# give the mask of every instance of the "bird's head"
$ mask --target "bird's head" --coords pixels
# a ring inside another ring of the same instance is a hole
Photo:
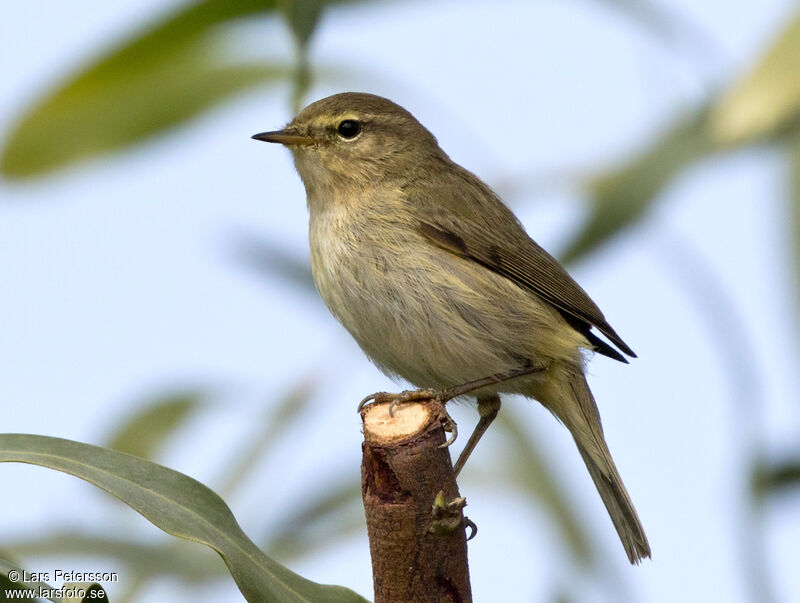
[[[443,155],[434,136],[410,113],[400,106],[384,98],[370,94],[348,92],[326,97],[307,106],[284,129],[253,135],[256,140],[283,144],[292,151],[297,169],[309,193],[324,193],[331,189],[337,192],[366,188],[407,178],[417,165]]]

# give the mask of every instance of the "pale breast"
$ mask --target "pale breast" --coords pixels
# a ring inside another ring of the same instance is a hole
[[[372,358],[379,352],[371,342],[390,332],[396,335],[397,327],[395,318],[386,300],[396,297],[397,284],[386,268],[391,251],[376,243],[369,234],[369,220],[350,210],[335,207],[312,213],[310,224],[310,242],[312,271],[316,285],[323,300],[334,315],[356,339]]]
[[[312,213],[310,224],[311,264],[317,288],[329,309],[353,336],[367,355],[385,372],[396,374],[421,387],[440,387],[456,384],[514,368],[523,362],[576,351],[573,332],[549,305],[528,294],[510,281],[478,265],[432,245],[408,224],[402,222],[382,223],[384,229],[376,228],[376,222],[387,218],[379,214],[334,206]]]

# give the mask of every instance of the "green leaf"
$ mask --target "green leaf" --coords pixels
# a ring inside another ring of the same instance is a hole
[[[183,392],[173,394],[157,399],[143,407],[136,405],[140,410],[119,427],[110,439],[109,448],[151,460],[167,440],[203,402],[204,393],[196,392]]]
[[[112,151],[181,124],[221,101],[249,87],[262,83],[284,81],[290,72],[287,67],[257,63],[228,64],[221,58],[212,35],[217,26],[232,19],[274,10],[275,2],[264,0],[209,0],[193,3],[124,43],[117,49],[72,77],[41,100],[23,115],[11,134],[0,158],[0,173],[10,178],[28,178],[38,176],[80,160]]]
[[[40,593],[54,590],[53,587],[46,583],[30,580],[23,580],[23,569],[16,564],[0,557],[0,602],[11,600],[31,600],[25,599],[20,595],[13,598],[8,596],[7,591],[11,590],[15,591],[28,590],[34,591]],[[47,597],[37,597],[37,600],[45,599],[55,603],[59,603],[58,599]],[[17,577],[12,580],[8,576],[15,573]]]
[[[761,463],[756,465],[753,470],[752,479],[752,487],[755,494],[760,498],[770,495],[786,492],[787,490],[800,488],[800,459],[792,459],[771,464]]]
[[[227,575],[218,557],[206,549],[181,541],[169,540],[168,544],[130,541],[103,535],[58,531],[33,539],[23,539],[6,543],[7,548],[24,557],[64,557],[68,556],[97,557],[108,560],[113,559],[122,564],[135,575],[150,578],[167,576],[195,584],[210,579],[219,579]]]
[[[754,68],[719,99],[712,111],[710,129],[715,140],[722,144],[733,144],[766,136],[781,129],[800,114],[800,14],[798,14],[775,40]]]
[[[309,47],[311,39],[318,27],[325,9],[329,6],[350,3],[364,0],[277,0],[277,5],[294,38],[296,49],[296,60],[294,72],[292,78],[293,87],[292,96],[292,107],[296,113],[302,108],[302,102],[312,83],[312,74],[309,62]]]
[[[83,596],[78,595],[61,598],[61,603],[87,603],[93,601],[104,602],[108,603],[109,599],[105,591],[101,585],[97,583],[84,582],[76,583],[66,583],[61,587],[63,590],[78,593],[84,593]]]
[[[10,178],[32,178],[66,166],[80,160],[119,149],[184,123],[218,103],[245,89],[261,83],[283,81],[290,70],[284,67],[255,64],[219,65],[208,48],[194,46],[161,61],[158,68],[136,73],[123,74],[101,85],[97,82],[76,83],[60,91],[26,115],[13,132],[0,159],[0,172]]]
[[[535,445],[535,438],[525,432],[521,426],[524,422],[509,405],[506,405],[496,421],[502,428],[508,438],[511,457],[504,465],[509,471],[507,478],[514,487],[521,488],[533,498],[539,501],[544,509],[553,517],[574,559],[585,566],[593,566],[597,560],[596,553],[591,543],[589,532],[582,524],[575,511],[574,506],[565,494],[564,486],[550,468],[545,456]]]
[[[664,135],[655,141],[647,150],[619,168],[595,181],[591,188],[589,216],[562,254],[563,261],[570,263],[580,259],[625,230],[637,224],[655,204],[658,195],[688,165],[714,150],[705,132],[706,111],[700,110],[681,120]]]
[[[296,47],[296,62],[293,77],[292,107],[295,112],[299,111],[303,100],[311,85],[311,71],[308,58],[308,49],[310,40],[317,27],[325,5],[329,3],[324,0],[278,0],[278,6],[294,38]]]
[[[293,35],[299,46],[306,47],[317,26],[325,5],[331,3],[324,0],[304,0],[300,1],[292,0],[278,0],[278,6]]]
[[[245,598],[252,602],[276,601],[363,602],[364,598],[343,587],[318,585],[297,575],[265,555],[243,532],[225,503],[212,491],[192,478],[157,464],[116,451],[62,439],[28,434],[1,434],[0,439],[0,462],[22,462],[44,466],[74,475],[92,483],[123,501],[164,531],[178,537],[207,545],[220,554]]]

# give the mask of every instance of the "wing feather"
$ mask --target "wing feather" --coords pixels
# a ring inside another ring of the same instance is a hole
[[[503,230],[504,239],[488,224],[477,224],[472,220],[460,216],[456,225],[454,215],[440,209],[424,216],[419,225],[420,232],[435,244],[451,252],[476,262],[493,271],[508,278],[524,289],[534,292],[560,310],[572,327],[584,334],[598,352],[626,363],[625,358],[589,330],[594,326],[623,352],[632,358],[637,356],[608,323],[600,310],[587,294],[570,276],[560,263],[529,237],[514,218],[511,232],[506,226]]]

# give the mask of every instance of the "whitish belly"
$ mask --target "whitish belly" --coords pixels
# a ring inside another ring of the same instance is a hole
[[[367,355],[385,372],[398,375],[420,387],[446,387],[514,368],[527,361],[535,362],[542,353],[537,335],[547,329],[553,319],[550,311],[510,282],[480,267],[413,237],[378,244],[365,238],[362,233],[348,230],[340,224],[312,223],[311,236],[312,269],[318,290],[329,309],[353,336]],[[337,227],[335,236],[331,236],[331,227]]]

